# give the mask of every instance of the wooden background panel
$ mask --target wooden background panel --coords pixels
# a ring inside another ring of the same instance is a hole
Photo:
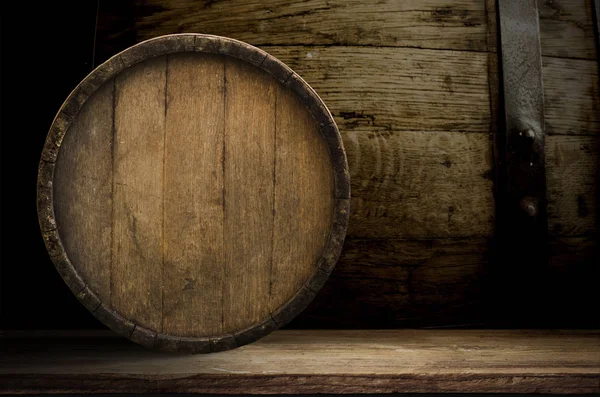
[[[560,236],[579,236],[590,235],[597,232],[598,176],[600,145],[600,136],[577,136],[551,135],[546,138],[546,151],[548,214],[549,231],[551,235]]]
[[[339,45],[400,46],[486,51],[486,25],[485,2],[480,0],[415,0],[407,1],[385,0],[367,3],[357,0],[333,0],[329,1],[313,0],[298,2],[287,0],[266,1],[241,1],[199,2],[191,0],[151,0],[142,2],[136,12],[135,31],[139,41],[159,35],[186,32],[195,32],[228,36],[257,45],[289,45],[306,44]]]
[[[548,323],[573,326],[597,327],[600,322],[600,300],[598,254],[598,169],[600,154],[600,106],[598,78],[591,0],[545,0],[540,6],[543,64],[543,76],[546,122],[546,163],[549,245],[549,265],[538,276],[542,297],[540,310],[546,310]]]
[[[358,127],[375,126],[394,131],[402,130],[415,131],[450,131],[489,132],[490,120],[489,92],[487,75],[488,59],[485,54],[453,51],[371,47],[306,47],[302,46],[286,47],[277,46],[263,48],[287,64],[306,80],[319,94],[333,114],[342,134]]]
[[[495,46],[485,36],[495,28],[489,26],[490,19],[485,13],[494,14],[494,0],[413,0],[401,1],[387,0],[366,4],[357,0],[333,1],[312,0],[299,3],[286,0],[279,0],[266,3],[255,1],[196,2],[192,0],[154,0],[138,1],[136,6],[107,2],[101,4],[97,35],[102,43],[99,53],[103,59],[135,42],[160,35],[185,32],[208,33],[228,36],[257,45],[322,45],[387,46],[434,48],[475,51],[495,51]],[[595,50],[591,0],[539,0],[538,5],[540,12],[540,29],[543,55],[570,58],[595,59]]]
[[[595,51],[594,29],[592,15],[592,0],[538,0],[540,19],[540,32],[543,55],[567,58],[581,58],[594,60],[596,56]]]
[[[351,173],[352,189],[352,208],[348,237],[377,238],[419,238],[449,236],[488,236],[493,234],[494,222],[494,207],[490,142],[487,134],[454,133],[441,131],[415,132],[391,132],[373,127],[362,127],[342,133]]]
[[[166,57],[162,56],[139,64],[126,70],[116,77],[115,102],[113,189],[113,253],[111,275],[111,285],[116,286],[111,292],[111,305],[118,313],[136,323],[153,330],[161,330],[162,323],[163,255],[164,250],[163,233],[163,191],[166,78]]]
[[[223,222],[224,218],[223,201],[223,143],[224,121],[224,58],[207,55],[173,54],[168,57],[167,99],[164,173],[165,177],[164,218],[165,238],[163,332],[183,336],[213,336],[222,334],[222,295],[224,279]]]
[[[550,58],[552,57],[543,57],[543,75],[545,111],[547,134],[592,135],[600,135],[600,103],[598,79],[598,65],[596,61]]]
[[[295,323],[295,327],[331,327],[392,328],[400,326],[445,325],[475,324],[481,321],[486,275],[485,267],[489,260],[490,242],[488,238],[413,240],[385,239],[358,239],[348,238],[341,256],[328,281],[312,303]]]
[[[114,81],[111,80],[98,90],[83,107],[65,135],[57,161],[54,176],[54,207],[57,225],[62,241],[71,261],[91,289],[104,301],[110,302],[110,293],[112,242],[113,182],[112,161],[113,147]]]

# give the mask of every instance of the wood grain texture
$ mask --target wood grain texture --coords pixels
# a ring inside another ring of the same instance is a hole
[[[306,80],[319,94],[334,116],[342,134],[359,127],[375,126],[392,131],[404,130],[413,131],[439,131],[488,132],[490,123],[489,94],[487,75],[487,54],[404,48],[335,46],[331,47],[293,46],[276,46],[265,48],[272,54],[287,64]]]
[[[545,102],[546,134],[591,135],[600,135],[600,98],[598,94],[600,90],[598,83],[598,65],[596,61],[565,59],[559,59],[543,57],[543,77]]]
[[[505,331],[447,330],[332,331],[278,331],[252,345],[215,355],[164,355],[112,339],[15,340],[7,341],[9,353],[0,357],[0,392],[5,393],[93,393],[211,393],[215,394],[350,393],[434,392],[513,393],[596,393],[600,391],[600,335],[598,331],[547,331],[509,330]],[[91,352],[96,359],[88,359]],[[155,365],[158,359],[163,365]]]
[[[116,78],[114,134],[113,230],[111,280],[111,305],[118,312],[135,323],[154,330],[160,330],[162,326],[164,231],[163,208],[165,115],[166,57],[159,57],[126,70]]]
[[[289,69],[273,57],[264,65],[266,53],[235,40],[199,35],[176,35],[147,41],[113,57],[88,76],[65,102],[50,133],[39,170],[38,201],[44,240],[59,272],[85,306],[109,327],[142,345],[168,351],[205,352],[225,350],[250,343],[286,323],[304,309],[324,283],[341,250],[347,227],[349,179],[339,179],[349,174],[342,142],[332,117],[313,90],[298,75],[288,76],[293,84],[282,85],[281,72]],[[56,230],[53,207],[54,159],[58,154],[68,157],[59,164],[59,218],[65,222],[66,234],[78,240],[72,249],[82,249],[84,256],[101,250],[108,260],[84,263],[92,270],[82,277],[78,272],[80,252],[74,253],[75,263],[69,261],[70,252],[61,244],[61,231]],[[64,152],[59,152],[62,139],[71,124],[73,129]],[[92,220],[104,221],[108,228],[96,230]],[[85,87],[101,86],[99,93],[91,96]],[[92,175],[92,183],[73,184]],[[107,248],[96,242],[104,237]],[[98,273],[100,280],[86,280]],[[89,205],[96,200],[102,205]]]
[[[491,118],[488,73],[490,57],[484,53],[397,47],[411,47],[485,50],[490,33],[486,21],[496,19],[486,15],[484,2],[387,2],[369,5],[369,12],[351,12],[368,7],[351,1],[324,11],[325,2],[295,4],[271,3],[267,6],[274,14],[261,14],[266,6],[257,2],[212,4],[208,7],[184,2],[161,1],[139,11],[135,29],[139,39],[177,30],[172,18],[177,15],[185,31],[203,30],[243,39],[258,45],[290,66],[317,91],[333,114],[340,129],[349,160],[352,182],[352,208],[349,235],[355,238],[374,238],[391,271],[409,274],[403,266],[402,252],[392,248],[399,239],[419,239],[404,243],[421,247],[424,256],[433,255],[442,263],[452,264],[456,255],[445,255],[442,248],[432,253],[423,247],[439,244],[429,240],[442,238],[441,245],[452,245],[451,238],[474,236],[460,241],[461,253],[477,253],[466,266],[423,272],[423,280],[435,293],[422,293],[416,287],[410,299],[396,291],[407,289],[408,279],[388,280],[375,274],[370,278],[353,277],[353,272],[364,263],[364,258],[342,255],[341,266],[349,266],[347,272],[334,271],[325,289],[297,323],[315,326],[396,326],[409,323],[442,324],[442,317],[449,322],[479,322],[477,311],[489,249],[488,237],[494,233],[494,216],[490,132]],[[435,28],[435,38],[430,40],[419,17],[435,16],[428,24]],[[307,14],[279,18],[284,6]],[[475,18],[478,26],[453,25],[462,18]],[[335,29],[335,36],[325,40],[317,32]],[[375,12],[379,7],[404,10],[400,12]],[[379,41],[368,30],[385,30]],[[353,30],[366,32],[363,36],[354,35]],[[352,316],[352,307],[358,308],[358,315]],[[391,21],[398,29],[379,20]],[[460,41],[452,43],[455,32]]]
[[[486,39],[486,31],[497,21],[486,17],[490,10],[483,1],[469,0],[412,0],[399,2],[386,0],[371,4],[365,4],[356,0],[346,1],[331,1],[313,0],[301,3],[280,0],[266,4],[257,1],[237,2],[231,0],[217,3],[198,3],[191,0],[151,0],[134,9],[128,7],[113,11],[114,5],[101,5],[99,33],[103,39],[98,51],[100,56],[124,49],[126,44],[165,34],[188,32],[210,33],[232,37],[257,45],[335,45],[389,47],[408,47],[450,49],[460,51],[496,51],[495,45]],[[540,0],[538,5],[540,14],[540,29],[543,55],[566,58],[596,59],[591,0]],[[125,25],[116,30],[115,24]]]
[[[487,79],[488,58],[484,54],[392,48],[308,47],[268,47],[269,51],[299,72],[319,93],[334,116],[342,134],[349,161],[353,189],[352,211],[349,235],[356,237],[392,238],[403,237],[421,238],[425,237],[475,235],[491,235],[493,227],[493,203],[491,173],[491,147],[487,135],[465,134],[461,132],[489,132],[490,120],[489,89]],[[391,61],[399,66],[392,68],[387,67]]]
[[[55,166],[54,193],[54,203],[57,227],[65,231],[60,236],[65,249],[73,253],[69,259],[79,269],[81,277],[90,280],[89,286],[102,300],[110,301],[112,234],[113,189],[112,164],[113,130],[112,132],[114,82],[110,81],[92,97],[91,102],[82,108],[78,117],[71,126],[62,143],[61,150]],[[87,244],[93,240],[94,245]]]
[[[275,142],[275,100],[277,85],[273,79],[248,65],[228,60],[225,64],[225,106],[224,169],[224,204],[225,220],[224,235],[225,257],[225,276],[228,282],[223,293],[224,328],[235,330],[244,328],[268,316],[270,270],[273,259],[273,209]]]
[[[273,247],[269,294],[269,305],[271,312],[281,306],[287,299],[298,291],[314,270],[312,265],[318,261],[324,249],[330,233],[330,226],[333,222],[334,194],[333,189],[334,183],[331,163],[327,149],[322,143],[322,137],[310,114],[301,105],[298,99],[290,92],[281,86],[276,88],[275,123],[275,141],[273,215]]]
[[[301,44],[340,45],[398,46],[457,49],[486,51],[486,32],[485,7],[482,1],[470,0],[380,1],[373,5],[355,0],[347,1],[326,1],[315,0],[299,3],[287,0],[272,1],[267,4],[259,1],[206,3],[198,3],[190,0],[170,1],[153,0],[144,3],[137,12],[135,30],[139,41],[159,35],[186,32],[194,32],[221,35],[238,39],[256,45],[294,45]]]
[[[342,6],[336,2],[312,1],[307,3],[271,2],[268,6],[256,1],[202,3],[187,1],[155,0],[151,6],[138,8],[135,15],[134,41],[160,34],[197,29],[244,39],[283,59],[314,87],[334,114],[348,152],[353,192],[351,232],[353,240],[362,237],[380,239],[415,239],[414,244],[426,246],[431,239],[476,236],[464,239],[464,252],[481,252],[481,273],[490,266],[486,239],[492,235],[494,214],[489,154],[484,143],[495,122],[489,104],[494,101],[493,81],[488,78],[495,54],[393,47],[445,48],[451,50],[495,51],[489,40],[496,18],[485,14],[483,1],[447,3],[443,1],[425,2],[414,0],[364,5],[350,0]],[[585,235],[551,254],[567,264],[590,260],[577,245],[580,241],[595,244],[592,208],[598,203],[588,184],[593,178],[594,156],[574,148],[577,144],[560,134],[595,136],[598,130],[598,88],[590,1],[539,0],[544,70],[547,131],[557,139],[547,147],[549,200],[551,215],[550,233],[558,236]],[[432,272],[431,287],[441,286],[433,306],[420,306],[421,311],[404,306],[395,311],[395,303],[377,289],[379,281],[352,277],[351,271],[336,278],[337,303],[327,306],[326,299],[316,298],[315,307],[331,307],[326,316],[322,311],[314,325],[348,326],[377,323],[398,326],[405,324],[406,317],[418,316],[412,321],[440,325],[435,313],[441,314],[446,293],[453,298],[448,324],[456,324],[466,318],[475,323],[481,320],[472,310],[473,295],[460,297],[461,287],[450,289],[452,273]],[[353,300],[353,293],[361,296],[373,313],[384,313],[389,317],[369,315],[366,309],[353,321],[347,300]],[[466,16],[481,20],[485,26],[458,26],[461,16],[460,7],[475,11]],[[556,165],[556,146],[579,159],[569,164]],[[564,284],[565,297],[578,293],[577,282]],[[397,251],[378,241],[375,245],[391,258]],[[453,263],[455,256],[438,253],[440,263]],[[391,292],[405,288],[407,281],[401,283],[381,288]],[[433,136],[438,134],[458,143],[447,146]],[[422,17],[428,15],[417,10],[429,11],[429,16],[437,15],[424,28]],[[452,166],[441,165],[447,160],[434,155],[434,150],[448,156]],[[400,170],[395,157],[402,152],[406,161]],[[350,257],[344,264],[364,263],[365,259]],[[453,274],[457,286],[468,272]],[[402,8],[416,10],[407,12],[381,12],[378,7],[391,11]],[[423,99],[444,105],[439,107],[419,102]],[[341,321],[336,316],[336,305],[343,308]],[[484,275],[473,274],[475,287]],[[100,47],[115,42],[116,38],[99,43]],[[390,201],[378,202],[377,196],[389,197]],[[369,7],[373,12],[351,12]],[[488,44],[483,45],[487,28]],[[463,130],[482,134],[462,134]],[[306,322],[318,317],[312,313]],[[575,181],[582,181],[583,186],[575,186]],[[419,197],[411,196],[414,189]]]
[[[165,232],[164,295],[163,332],[184,336],[209,336],[222,334],[222,294],[224,282],[223,188],[224,76],[224,58],[207,55],[184,54],[173,54],[168,57],[167,79],[167,108],[166,112],[164,226]]]
[[[600,134],[595,136],[548,136],[546,145],[547,157],[548,211],[549,231],[551,235],[560,236],[583,236],[597,234],[598,174],[600,151]]]
[[[592,60],[596,59],[596,54],[592,13],[592,0],[540,0],[538,4],[540,19],[540,32],[543,55],[566,58],[582,58]]]
[[[351,130],[341,130],[348,157],[352,183],[352,212],[348,235],[352,237],[371,238],[412,238],[458,236],[488,236],[493,234],[494,216],[491,153],[488,135],[445,132],[396,131],[390,132],[381,129],[364,127]]]
[[[489,238],[471,238],[458,239],[409,240],[391,239],[360,239],[348,238],[341,256],[327,283],[312,303],[294,324],[300,327],[334,327],[351,328],[359,324],[364,328],[374,329],[398,326],[422,326],[474,324],[482,321],[482,311],[485,301],[486,269],[489,259],[491,243]]]

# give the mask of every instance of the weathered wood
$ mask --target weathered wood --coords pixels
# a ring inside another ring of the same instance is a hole
[[[495,1],[425,2],[414,0],[367,5],[353,1],[338,3],[315,1],[304,3],[221,2],[205,4],[189,1],[154,0],[151,7],[139,7],[126,34],[134,33],[134,41],[160,34],[182,31],[217,32],[256,44],[292,65],[318,92],[334,114],[348,152],[353,189],[351,234],[353,238],[416,239],[413,244],[428,244],[430,239],[479,236],[475,239],[465,239],[474,252],[482,252],[481,272],[491,267],[485,241],[494,235],[493,162],[485,141],[496,125],[497,89]],[[547,129],[549,136],[547,169],[550,235],[567,236],[585,233],[587,244],[596,245],[593,209],[598,201],[588,186],[575,186],[574,181],[592,181],[594,154],[575,150],[574,141],[562,134],[596,136],[598,129],[598,87],[590,0],[539,0]],[[474,295],[459,297],[460,287],[454,292],[444,287],[432,306],[424,305],[412,312],[409,305],[398,307],[376,288],[377,284],[346,274],[335,279],[341,291],[321,324],[312,314],[297,324],[359,326],[372,323],[374,317],[387,327],[406,324],[405,312],[418,317],[407,323],[438,324],[446,294],[457,298],[448,310],[448,324],[480,321],[471,306]],[[386,313],[389,317],[361,315],[354,318],[345,314],[338,322],[335,307],[349,308],[345,302],[364,286],[364,297],[373,313]],[[575,247],[581,240],[576,237],[565,251],[551,253],[567,263],[591,260]],[[578,157],[576,163],[555,162],[557,146]],[[462,10],[470,10],[466,15],[481,26],[459,26]],[[117,42],[122,36],[114,30],[112,39],[98,42],[99,49]],[[576,282],[570,282],[564,296],[577,294]],[[578,197],[583,195],[583,202],[584,218],[578,215]],[[441,165],[447,158],[437,157],[434,150],[450,158],[451,168]],[[442,283],[443,274],[433,275],[432,286]],[[440,17],[424,23],[422,19],[435,13]],[[474,278],[472,286],[479,285],[485,275]],[[441,255],[440,261],[452,262],[454,257]],[[390,293],[406,285],[390,285]],[[403,156],[402,170],[394,158]],[[319,294],[314,306],[323,308]],[[417,103],[424,98],[435,104]],[[486,54],[461,50],[490,51]],[[443,84],[449,74],[452,84]],[[453,274],[459,286],[461,275]],[[483,134],[462,134],[463,130]],[[390,198],[379,202],[378,196]],[[453,144],[443,144],[446,138]]]
[[[493,233],[494,207],[492,184],[492,169],[489,137],[485,134],[476,134],[444,132],[429,132],[389,131],[373,128],[362,127],[342,132],[351,172],[353,197],[349,236],[365,238],[412,238],[458,236],[488,236]]]
[[[224,164],[224,201],[225,221],[224,234],[225,258],[225,276],[228,280],[223,295],[224,328],[233,330],[242,329],[268,316],[271,268],[273,260],[274,207],[275,137],[275,99],[277,87],[276,82],[263,72],[257,71],[249,65],[244,65],[234,61],[225,61],[225,109]]]
[[[594,30],[592,18],[592,9],[591,0],[540,0],[538,4],[540,17],[540,30],[543,55],[566,58],[573,58],[596,59],[596,53],[594,39]]]
[[[334,116],[342,133],[364,126],[377,126],[387,130],[485,132],[489,132],[489,94],[487,74],[487,54],[479,53],[403,48],[334,46],[330,47],[292,46],[273,46],[265,49],[298,72],[320,95]]]
[[[332,117],[314,91],[297,75],[272,56],[263,66],[267,53],[235,40],[205,35],[176,35],[149,40],[118,54],[87,77],[63,105],[49,134],[39,171],[38,200],[40,222],[47,247],[60,273],[84,306],[106,325],[143,346],[196,353],[224,350],[250,343],[291,320],[308,305],[327,278],[341,250],[348,222],[349,172],[341,138]],[[291,71],[285,80],[280,80],[281,71]],[[56,178],[58,195],[51,193]]]
[[[475,324],[482,321],[482,310],[485,300],[484,293],[487,262],[491,243],[488,238],[438,239],[431,240],[363,239],[348,238],[341,256],[327,283],[306,311],[294,324],[303,327],[339,327],[350,328],[358,324],[366,328],[386,328],[401,324],[410,326]]]
[[[444,330],[333,331],[279,331],[250,346],[214,355],[164,355],[110,338],[24,339],[6,339],[9,353],[0,357],[0,393],[175,393],[244,394],[387,393],[408,392],[431,393],[449,392],[460,393],[598,393],[600,389],[600,333],[596,331],[548,331],[510,330],[504,331]]]
[[[99,28],[100,46],[98,52],[100,57],[116,52],[135,42],[160,35],[184,32],[210,33],[232,37],[257,45],[344,45],[355,46],[432,48],[473,51],[496,51],[496,47],[486,37],[486,31],[495,20],[487,17],[491,8],[481,1],[413,0],[398,2],[389,0],[367,5],[357,0],[328,2],[317,0],[299,3],[282,0],[265,4],[258,1],[241,3],[232,1],[200,4],[194,1],[152,0],[137,7],[102,4]],[[591,0],[539,0],[541,38],[544,55],[565,58],[595,59],[595,50]]]
[[[597,186],[600,151],[600,133],[595,136],[548,136],[547,141],[547,164],[549,212],[549,234],[557,236],[580,236],[593,235],[598,232],[597,225],[598,190]]]
[[[598,80],[598,65],[595,61],[564,59],[559,59],[543,57],[543,73],[546,119],[546,128],[549,135],[558,134],[581,135],[598,135],[600,131],[600,102]]]
[[[223,209],[223,184],[224,72],[223,58],[207,55],[200,59],[196,54],[173,54],[168,57],[165,153],[164,175],[165,181],[164,216],[165,240],[163,332],[186,336],[203,336],[220,335],[222,331],[222,292],[225,279],[222,264],[224,260]]]
[[[490,127],[489,87],[487,81],[488,58],[484,55],[396,48],[304,47],[269,47],[269,51],[292,66],[317,90],[333,114],[340,129],[349,160],[353,187],[352,218],[349,234],[356,237],[427,237],[473,235],[491,235],[493,228],[493,206],[491,172],[491,148],[487,135],[465,134],[461,131],[488,132]],[[399,66],[392,69],[387,67],[391,58]]]
[[[137,11],[135,26],[138,41],[159,35],[186,32],[205,33],[228,36],[257,45],[283,45],[294,44],[397,46],[458,49],[486,51],[486,27],[484,3],[476,0],[451,0],[399,1],[385,0],[371,5],[357,0],[324,2],[316,0],[300,3],[287,0],[272,1],[268,3],[226,1],[218,4],[189,1],[153,1],[145,2]]]
[[[162,323],[164,239],[164,227],[163,208],[165,112],[166,68],[166,57],[161,57],[139,64],[116,77],[114,120],[113,212],[112,217],[113,227],[111,277],[111,305],[116,311],[137,324],[156,330],[161,330]],[[84,244],[90,244],[93,240],[86,240]],[[107,119],[106,123],[112,123],[112,119]],[[88,191],[87,195],[93,195],[93,191]]]
[[[269,292],[269,310],[275,310],[283,304],[281,298],[291,296],[302,287],[303,281],[311,276],[313,268],[307,265],[318,261],[325,247],[333,219],[334,198],[332,190],[334,186],[332,168],[327,148],[318,142],[321,138],[318,128],[307,111],[300,112],[295,109],[303,109],[296,97],[282,87],[277,87],[275,113],[275,164],[273,200],[273,248]],[[297,281],[292,283],[287,280]]]
[[[83,107],[62,143],[61,152],[55,167],[54,190],[54,205],[57,216],[57,227],[65,231],[61,236],[62,242],[66,250],[73,253],[70,259],[77,264],[81,276],[89,281],[89,287],[105,301],[110,301],[112,251],[113,175],[112,169],[113,125],[114,81],[110,81],[94,94],[91,103]],[[86,243],[94,240],[93,246]],[[88,195],[91,190],[95,195]],[[52,180],[51,176],[46,177]]]

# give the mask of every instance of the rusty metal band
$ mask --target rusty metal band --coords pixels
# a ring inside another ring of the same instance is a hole
[[[498,187],[504,202],[498,202],[499,223],[504,224],[499,229],[503,243],[503,263],[509,268],[505,288],[514,290],[515,299],[514,306],[520,306],[524,300],[534,301],[531,285],[537,276],[544,273],[541,269],[547,262],[547,208],[546,189],[544,104],[542,74],[542,65],[538,9],[536,0],[498,0],[501,69],[504,118],[504,128],[500,130],[498,145],[503,149],[496,165],[501,167],[504,174]]]

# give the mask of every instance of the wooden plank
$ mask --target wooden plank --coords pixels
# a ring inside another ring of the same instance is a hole
[[[113,5],[100,5],[98,53],[114,53],[115,48],[125,48],[122,43],[126,41],[130,44],[159,35],[186,32],[210,33],[239,39],[255,45],[331,45],[432,48],[471,51],[497,51],[485,37],[491,20],[486,17],[485,2],[473,0],[414,0],[402,1],[384,0],[370,5],[357,0],[343,1],[312,0],[300,3],[283,0],[272,1],[267,4],[259,1],[236,2],[231,0],[222,2],[198,4],[192,0],[151,0],[132,12],[131,7],[123,7],[115,14]],[[591,0],[545,0],[538,2],[543,55],[566,58],[596,59]],[[116,24],[124,28],[115,29]]]
[[[224,1],[217,4],[209,3],[199,4],[191,0],[154,0],[146,2],[137,12],[135,30],[139,41],[160,35],[185,32],[210,33],[234,38],[256,45],[295,45],[302,44],[388,46],[399,46],[486,51],[486,23],[484,2],[475,0],[416,0],[404,1],[384,0],[373,4],[354,0],[336,0],[330,1],[312,0],[299,3],[288,0],[278,0],[267,3],[256,1]]]
[[[165,247],[163,332],[183,336],[210,336],[222,334],[222,294],[224,278],[223,269],[223,170],[224,90],[223,58],[206,55],[184,54],[169,55],[167,74],[167,111],[166,115],[164,219]]]
[[[600,134],[596,136],[547,136],[547,163],[549,231],[551,235],[560,236],[577,236],[592,235],[597,232],[598,174],[600,146]]]
[[[423,240],[371,239],[358,239],[348,238],[341,256],[327,283],[306,311],[301,314],[293,325],[301,327],[347,328],[351,327],[384,328],[415,326],[453,325],[476,324],[482,321],[486,267],[489,260],[491,241],[485,238],[445,239]]]
[[[291,47],[275,46],[264,49],[291,67],[317,91],[332,113],[342,133],[365,126],[375,126],[388,131],[455,131],[488,133],[490,126],[489,91],[487,74],[488,60],[487,54],[479,53],[403,48],[351,47],[340,46],[328,47],[295,46]]]
[[[546,303],[549,309],[550,315],[548,321],[552,322],[551,326],[558,327],[568,324],[580,328],[600,327],[600,289],[597,284],[600,279],[600,254],[598,236],[590,235],[586,237],[556,237],[551,239],[549,247],[550,259],[547,281]],[[574,306],[578,310],[573,310]]]
[[[397,237],[429,237],[455,235],[491,235],[493,228],[493,203],[491,173],[491,146],[486,135],[468,134],[451,134],[447,131],[489,132],[490,120],[489,89],[487,79],[487,57],[483,54],[391,48],[308,47],[268,47],[269,51],[290,65],[316,89],[336,118],[348,156],[352,180],[353,198],[349,236],[386,238]],[[390,61],[398,67],[389,68]]]
[[[160,330],[162,321],[163,218],[163,188],[165,104],[166,57],[159,57],[129,68],[116,77],[116,93],[114,137],[113,238],[111,285],[119,287],[112,290],[111,305],[119,313],[135,323],[154,330]]]
[[[384,393],[401,392],[546,393],[596,393],[600,391],[600,332],[592,330],[582,331],[508,330],[501,331],[461,330],[390,330],[348,331],[333,330],[329,331],[278,331],[251,345],[219,354],[203,355],[166,355],[116,340],[71,340],[38,342],[22,340],[10,342],[9,353],[0,357],[0,393],[156,393],[263,394],[298,393]],[[154,365],[158,359],[163,365]]]
[[[493,234],[494,208],[492,179],[491,146],[487,135],[456,133],[442,131],[432,132],[384,131],[372,127],[341,131],[350,166],[352,186],[352,208],[348,236],[366,238],[411,238],[457,236],[488,236]]]
[[[598,65],[596,61],[564,59],[559,59],[543,57],[543,76],[547,134],[600,135],[600,103],[598,79]]]
[[[151,0],[134,11],[129,7],[122,7],[115,14],[114,5],[101,4],[99,20],[99,44],[97,52],[101,54],[114,53],[114,49],[125,49],[123,42],[130,44],[159,35],[185,32],[211,33],[239,39],[255,45],[327,45],[416,47],[476,51],[496,51],[485,37],[490,21],[486,16],[485,5],[478,1],[429,0],[425,1],[412,0],[400,2],[389,0],[367,5],[356,0],[346,1],[333,1],[313,0],[301,3],[280,0],[266,4],[258,1],[240,2],[229,1],[199,6],[195,1]],[[596,59],[591,0],[546,0],[539,2],[541,41],[544,55],[566,58]],[[123,25],[124,29],[114,29],[115,24]]]
[[[110,301],[110,282],[112,231],[112,190],[113,100],[114,82],[110,81],[98,90],[83,107],[63,139],[60,155],[57,160],[54,177],[54,210],[63,245],[70,254],[70,259],[90,288],[103,300]]]
[[[301,104],[292,92],[280,85],[276,90],[275,131],[274,206],[273,223],[273,254],[270,278],[270,310],[274,311],[298,291],[314,271],[327,242],[333,220],[334,196],[334,181],[329,153],[318,127],[308,111]]]
[[[543,55],[567,58],[581,58],[595,60],[596,54],[591,0],[546,0],[538,2],[540,18],[540,28],[542,51]]]
[[[268,316],[269,292],[273,242],[273,196],[274,186],[273,171],[275,156],[275,99],[277,84],[269,75],[247,64],[228,58],[225,64],[225,125],[224,148],[224,219],[225,278],[229,280],[223,293],[223,328],[230,330],[240,330]]]

